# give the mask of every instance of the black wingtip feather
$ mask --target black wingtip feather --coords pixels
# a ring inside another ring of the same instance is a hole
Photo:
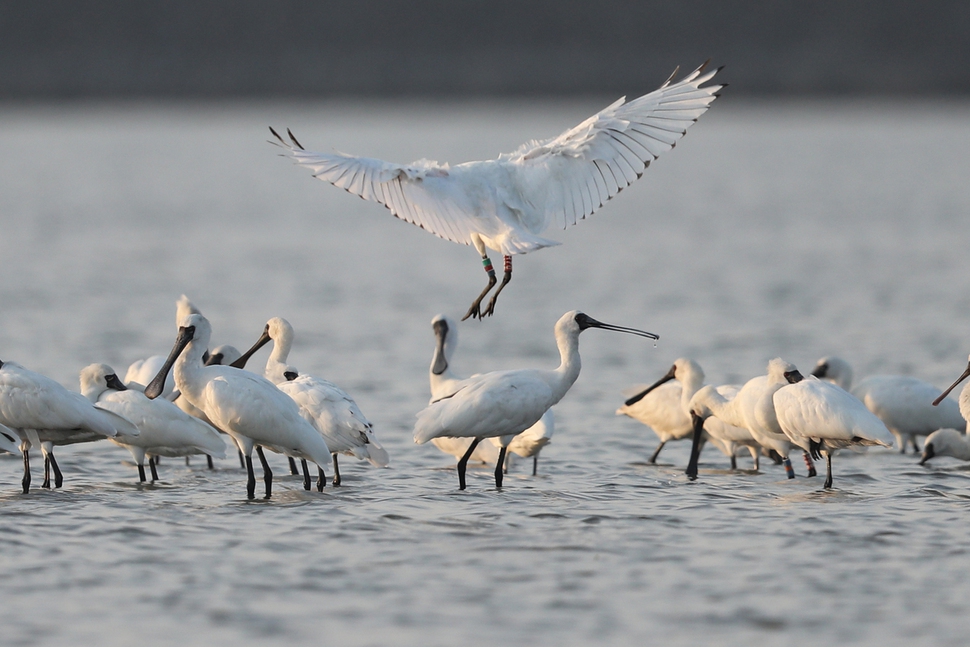
[[[301,150],[305,150],[305,149],[299,142],[295,137],[289,128],[287,130],[288,135],[295,146],[299,148]]]

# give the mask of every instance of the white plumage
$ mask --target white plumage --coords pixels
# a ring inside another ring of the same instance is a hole
[[[40,445],[45,456],[45,487],[50,487],[49,468],[53,467],[56,479],[55,487],[61,487],[62,477],[52,452],[53,446],[100,440],[123,434],[136,437],[139,432],[130,422],[112,412],[103,410],[93,405],[79,393],[71,392],[53,380],[13,362],[0,362],[0,424],[18,433],[24,460],[23,492],[28,493],[30,483],[29,450],[32,445]]]
[[[432,319],[432,327],[437,340],[429,372],[431,396],[430,404],[438,400],[449,396],[457,390],[463,379],[455,376],[451,368],[451,358],[458,344],[458,327],[454,320],[442,313]],[[536,475],[538,454],[544,446],[550,442],[554,432],[554,415],[550,408],[536,423],[524,431],[510,438],[494,438],[488,443],[479,443],[468,459],[493,464],[497,462],[501,446],[507,446],[507,451],[524,458],[533,457],[533,475]],[[460,459],[465,453],[472,442],[472,438],[437,437],[430,440],[438,449]]]
[[[144,394],[154,398],[161,390],[168,371],[174,365],[176,386],[190,403],[204,412],[214,426],[230,435],[245,455],[248,475],[247,496],[254,499],[255,481],[251,457],[254,446],[259,445],[258,453],[263,465],[267,497],[271,494],[272,473],[262,454],[261,446],[286,455],[313,461],[322,470],[331,462],[329,450],[323,438],[301,415],[296,403],[269,381],[258,375],[228,366],[214,365],[204,366],[202,360],[211,335],[211,325],[202,314],[192,314],[181,320],[176,343],[163,368],[147,387]]]
[[[334,459],[334,486],[341,485],[336,454],[342,453],[366,460],[379,467],[386,467],[389,463],[389,456],[377,439],[372,425],[362,413],[356,403],[346,392],[327,380],[299,373],[296,368],[286,364],[294,338],[294,330],[287,320],[275,316],[267,322],[261,335],[255,344],[234,363],[237,367],[243,364],[266,343],[273,341],[274,345],[266,364],[264,376],[295,401],[301,414],[325,439]],[[318,488],[322,488],[323,483],[318,483]]]
[[[894,436],[901,453],[905,453],[907,441],[912,444],[915,452],[920,452],[915,436],[924,436],[942,428],[965,428],[965,422],[957,402],[949,399],[942,400],[937,407],[932,405],[941,389],[929,383],[914,377],[897,375],[878,375],[868,377],[852,387],[852,369],[846,361],[838,357],[830,356],[819,360],[812,374],[819,378],[831,381],[848,391],[864,403],[866,407],[882,421]]]
[[[125,388],[111,367],[104,364],[91,364],[80,371],[80,392],[90,401],[131,421],[140,431],[139,436],[110,439],[129,450],[138,467],[140,480],[145,481],[144,463],[146,454],[150,456],[150,464],[153,480],[157,480],[154,456],[174,457],[204,454],[218,458],[225,458],[225,443],[214,428],[181,410],[171,402],[163,398],[150,399],[138,390]]]
[[[487,247],[508,257],[559,244],[540,235],[554,223],[564,228],[586,218],[639,177],[650,163],[661,154],[671,149],[716,98],[721,85],[701,86],[717,73],[705,64],[676,83],[672,77],[657,90],[628,102],[623,98],[553,139],[526,143],[516,151],[493,160],[468,162],[452,166],[427,160],[401,164],[337,153],[317,153],[304,150],[291,133],[288,143],[273,131],[292,159],[311,170],[315,176],[364,199],[383,204],[393,215],[449,241],[474,246],[484,258]],[[495,282],[492,274],[491,282],[466,316],[485,316],[494,306],[494,298],[486,312],[479,312],[478,304]]]
[[[658,436],[661,442],[649,459],[649,463],[655,463],[658,455],[667,442],[691,437],[694,428],[690,413],[690,401],[704,383],[705,374],[697,362],[687,358],[678,358],[665,375],[652,385],[630,389],[630,398],[616,411],[616,415],[626,415],[651,427]],[[736,468],[735,450],[739,446],[748,447],[757,470],[760,466],[759,445],[746,428],[733,425],[716,417],[704,421],[704,439],[709,439],[727,456],[731,459],[732,469]],[[735,385],[718,386],[715,391],[723,398],[732,399],[739,389]],[[673,379],[680,384],[672,384]]]
[[[827,476],[824,487],[831,488],[832,484],[831,456],[835,450],[853,446],[878,446],[891,447],[891,436],[885,425],[856,398],[837,385],[810,376],[793,384],[783,387],[774,393],[773,402],[779,425],[792,442],[811,454],[816,458],[824,454],[827,464]]]
[[[536,423],[544,413],[562,398],[578,377],[581,367],[578,345],[579,334],[585,329],[595,327],[629,333],[656,339],[656,335],[638,330],[601,323],[578,311],[572,311],[563,315],[555,325],[555,335],[561,358],[561,365],[555,370],[521,369],[480,374],[461,381],[454,392],[434,402],[418,414],[414,430],[414,443],[422,444],[436,437],[472,437],[473,443],[458,464],[460,490],[465,488],[465,468],[469,455],[481,439],[518,434]],[[502,486],[502,464],[506,450],[502,447],[495,472],[496,486]]]

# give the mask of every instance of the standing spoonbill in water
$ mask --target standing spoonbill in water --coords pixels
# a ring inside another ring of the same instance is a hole
[[[255,344],[232,365],[240,367],[267,342],[274,341],[274,346],[266,365],[264,376],[298,404],[301,415],[325,438],[332,455],[334,469],[333,486],[341,485],[337,454],[342,453],[364,459],[379,467],[386,467],[389,463],[389,456],[378,441],[373,431],[373,426],[362,413],[356,403],[346,392],[327,380],[307,375],[302,375],[293,367],[286,364],[294,337],[293,327],[284,319],[275,316],[267,322],[261,335]],[[305,460],[302,464],[306,488],[310,481]],[[324,485],[322,473],[317,486],[321,492]]]
[[[832,454],[839,449],[856,446],[876,446],[891,447],[891,442],[887,442],[881,438],[891,438],[890,433],[882,421],[866,408],[862,402],[837,385],[811,376],[804,379],[797,371],[793,374],[787,374],[790,384],[779,389],[773,394],[772,399],[779,426],[790,440],[817,459],[824,455],[826,460],[827,474],[823,487],[830,490],[833,481],[832,464]]]
[[[436,344],[429,372],[431,399],[429,404],[453,394],[464,379],[455,376],[451,369],[451,357],[457,347],[458,336],[457,325],[450,317],[439,313],[432,320],[432,326],[436,339]],[[537,465],[538,455],[542,448],[549,443],[554,432],[554,416],[550,408],[536,424],[511,438],[492,438],[490,443],[479,443],[470,456],[470,460],[477,460],[487,463],[495,463],[503,445],[507,446],[507,451],[524,458],[533,457],[533,475],[537,475]],[[463,456],[472,442],[472,438],[455,438],[439,437],[430,440],[438,449],[459,458]],[[507,472],[508,459],[503,469]]]
[[[174,365],[176,387],[190,403],[204,412],[217,428],[229,434],[244,453],[248,476],[247,495],[249,499],[255,498],[255,476],[252,464],[252,453],[255,446],[263,468],[266,498],[271,497],[272,473],[261,448],[265,447],[282,454],[309,460],[317,464],[321,472],[330,462],[330,452],[323,437],[302,417],[295,402],[266,379],[247,371],[227,366],[203,364],[203,357],[211,337],[211,325],[202,314],[192,314],[182,319],[174,347],[159,373],[146,388],[145,395],[153,399],[161,392],[168,372]]]
[[[53,446],[95,441],[122,435],[137,436],[139,432],[130,422],[114,413],[95,406],[80,394],[68,390],[50,378],[27,369],[13,362],[0,362],[0,425],[17,432],[24,462],[23,493],[28,493],[31,480],[28,449],[34,445],[41,446],[45,459],[45,475],[44,488],[50,488],[50,467],[54,470],[56,488],[62,487],[62,475],[53,453]]]
[[[771,398],[776,391],[789,383],[789,378],[801,380],[801,375],[793,365],[779,358],[775,358],[768,362],[767,375],[751,378],[732,396],[723,394],[710,386],[699,389],[691,399],[688,408],[694,427],[692,451],[686,474],[692,480],[696,479],[701,437],[707,419],[713,416],[735,426],[747,429],[759,444],[778,453],[781,457],[788,479],[796,477],[789,456],[792,444],[778,424]],[[805,459],[809,477],[814,477],[816,473],[810,457],[806,452]]]
[[[124,380],[126,387],[142,390],[153,379],[165,362],[166,355],[154,355],[144,359],[138,360],[129,365]],[[200,313],[199,309],[192,303],[186,295],[182,294],[176,302],[176,325],[187,315]],[[160,397],[173,401],[178,398],[178,393],[175,387],[174,376],[170,375],[167,379]]]
[[[314,176],[367,200],[384,205],[395,216],[452,242],[476,247],[489,279],[486,287],[474,301],[463,319],[492,315],[499,292],[511,281],[512,257],[561,243],[539,236],[554,222],[565,229],[590,215],[640,177],[649,164],[661,154],[673,148],[686,131],[709,107],[723,85],[700,87],[717,73],[705,64],[679,81],[672,82],[677,70],[658,90],[628,102],[623,98],[553,139],[529,142],[516,151],[493,160],[469,162],[452,166],[422,159],[405,165],[337,153],[306,152],[289,130],[289,143],[270,129],[293,160],[312,170]],[[504,277],[484,310],[481,303],[498,281],[487,248],[504,255]]]
[[[616,411],[616,415],[626,415],[651,427],[658,436],[661,442],[648,461],[652,465],[668,440],[678,440],[690,437],[694,430],[690,410],[690,402],[695,393],[702,387],[705,375],[698,363],[686,358],[678,358],[667,373],[653,384],[636,392]],[[754,469],[758,470],[760,466],[760,445],[744,426],[736,426],[717,418],[702,425],[705,433],[730,459],[732,470],[737,468],[735,451],[738,446],[744,446],[748,448],[754,462]],[[731,385],[716,386],[716,393],[729,400],[737,393],[738,387]],[[681,384],[670,384],[675,379]]]
[[[139,436],[110,439],[128,450],[137,464],[140,482],[146,482],[144,465],[146,453],[149,457],[149,464],[153,481],[158,480],[155,456],[175,457],[201,454],[225,458],[225,443],[215,429],[198,419],[185,413],[172,403],[164,398],[149,399],[145,394],[134,389],[129,389],[120,381],[112,368],[104,364],[91,364],[80,371],[81,393],[90,401],[131,421],[139,430]]]
[[[933,400],[940,391],[934,385],[914,377],[897,375],[878,375],[867,377],[852,388],[853,373],[849,363],[838,357],[830,356],[820,359],[812,373],[816,377],[833,382],[862,401],[869,410],[880,418],[896,439],[901,453],[905,453],[907,442],[912,444],[914,452],[919,453],[916,437],[928,435],[941,428],[963,428],[965,424],[958,403],[948,399],[940,400],[940,406],[934,406]]]
[[[602,323],[581,312],[572,311],[564,314],[555,325],[554,331],[561,358],[561,365],[555,370],[526,369],[490,372],[473,376],[462,381],[454,392],[439,399],[417,414],[414,435],[415,443],[422,444],[436,437],[469,437],[473,439],[468,449],[457,464],[460,490],[464,490],[466,465],[471,454],[482,439],[515,435],[534,425],[552,406],[559,402],[579,376],[581,365],[579,350],[579,334],[590,327],[628,333],[656,340],[658,335],[640,330]],[[495,469],[495,487],[502,487],[503,464],[508,447],[502,446]]]

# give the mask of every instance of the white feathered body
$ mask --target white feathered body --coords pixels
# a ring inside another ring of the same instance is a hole
[[[717,73],[702,66],[676,83],[667,82],[658,90],[628,102],[622,98],[560,136],[541,142],[529,142],[516,151],[493,160],[469,162],[453,166],[425,160],[402,164],[342,154],[313,153],[283,142],[289,156],[320,178],[363,198],[385,205],[394,215],[449,241],[470,245],[478,235],[487,247],[506,255],[522,254],[559,243],[539,236],[554,223],[564,228],[588,216],[637,179],[655,158],[670,149],[708,108],[722,86],[699,87]]]
[[[867,377],[852,389],[852,394],[862,401],[870,411],[880,418],[901,444],[906,436],[927,435],[940,428],[966,428],[966,422],[960,411],[960,405],[952,399],[944,399],[937,407],[931,404],[942,390],[927,382],[910,376],[887,375]]]
[[[806,451],[810,450],[810,440],[823,444],[823,449],[830,451],[855,445],[889,447],[891,437],[885,425],[856,398],[836,385],[813,377],[807,377],[801,381],[781,388],[772,396],[779,426],[792,442]]]
[[[303,374],[294,380],[281,382],[276,386],[299,406],[301,415],[323,435],[331,452],[348,454],[369,461],[377,467],[388,466],[389,457],[374,435],[372,426],[349,395],[337,386],[323,379]]]

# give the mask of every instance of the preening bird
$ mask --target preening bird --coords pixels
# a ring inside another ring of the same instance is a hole
[[[422,159],[405,165],[338,153],[307,152],[288,130],[289,142],[269,128],[289,157],[313,171],[313,175],[360,197],[386,206],[395,216],[452,242],[474,246],[481,256],[489,282],[462,319],[492,315],[499,294],[511,279],[513,256],[560,244],[540,235],[555,222],[564,229],[587,217],[641,176],[648,165],[661,154],[673,148],[686,131],[709,107],[723,85],[702,86],[719,70],[708,70],[706,63],[680,80],[672,81],[678,70],[657,90],[628,102],[623,98],[553,139],[526,143],[516,151],[493,160],[468,162],[452,166]],[[504,255],[504,276],[484,310],[481,303],[498,281],[487,250]]]
[[[436,437],[471,437],[473,442],[457,465],[460,489],[465,489],[465,469],[471,453],[482,439],[515,435],[534,425],[546,412],[562,398],[579,376],[581,365],[579,350],[579,334],[590,327],[629,333],[653,339],[660,338],[653,333],[602,323],[581,312],[571,311],[563,315],[555,325],[555,335],[561,358],[561,365],[555,370],[525,369],[484,373],[463,380],[452,393],[437,400],[418,413],[414,431],[414,443],[422,444]],[[502,486],[502,466],[507,448],[502,446],[495,471],[496,488]]]

